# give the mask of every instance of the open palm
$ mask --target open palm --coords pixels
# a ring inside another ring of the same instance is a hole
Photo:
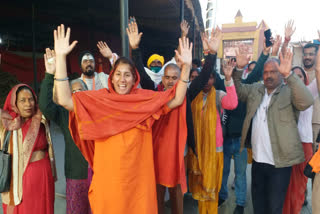
[[[285,38],[288,40],[292,39],[291,38],[291,37],[295,31],[296,29],[294,26],[294,22],[293,20],[289,20],[287,24],[285,26]]]
[[[209,52],[217,53],[219,47],[222,39],[222,33],[219,27],[218,26],[215,30],[213,27],[211,34],[211,38],[210,38],[207,43],[208,45],[208,49],[211,51]]]
[[[54,50],[49,49],[51,48],[46,48],[46,53],[44,55],[44,60],[46,71],[46,72],[50,74],[54,74],[56,69],[56,63],[55,54]]]
[[[139,33],[138,26],[135,19],[133,18],[129,19],[134,21],[130,22],[132,23],[129,23],[127,29],[126,29],[129,41],[130,47],[133,49],[137,49],[139,46],[141,39],[143,33]]]
[[[292,66],[292,57],[293,55],[290,49],[288,49],[285,54],[280,53],[280,67],[276,62],[276,66],[278,70],[284,77],[288,77],[290,74]]]
[[[239,48],[239,50],[236,49],[236,58],[237,68],[242,69],[249,63],[250,57],[248,55],[246,49],[245,51],[245,47],[240,45]]]
[[[112,58],[112,52],[110,48],[109,47],[106,42],[99,41],[97,44],[97,46],[101,54],[106,58]]]
[[[70,53],[77,43],[77,41],[73,41],[71,45],[69,44],[71,29],[69,28],[67,28],[66,34],[65,32],[65,28],[63,24],[59,25],[61,26],[58,26],[57,30],[54,30],[54,47],[56,55],[67,55]]]
[[[232,65],[232,61],[231,63],[230,59],[224,67],[224,69],[223,69],[226,80],[229,81],[231,78],[233,71],[234,67]]]
[[[192,60],[192,43],[189,43],[189,39],[185,37],[183,38],[179,38],[179,53],[177,50],[175,51],[179,62],[182,64],[185,64],[191,66]]]

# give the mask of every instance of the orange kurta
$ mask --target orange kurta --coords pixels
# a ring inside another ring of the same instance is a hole
[[[77,92],[73,96],[74,112],[70,112],[69,127],[72,136],[76,144],[84,156],[93,168],[94,173],[89,192],[89,199],[93,214],[103,214],[107,213],[122,214],[157,214],[157,209],[156,186],[153,155],[152,132],[152,126],[155,120],[159,119],[161,115],[165,114],[171,110],[165,104],[175,96],[175,89],[164,92],[157,92],[146,90],[136,88],[139,81],[139,77],[137,73],[138,79],[135,86],[128,95],[119,95],[115,93],[109,78],[109,82],[110,90],[104,89],[96,91]]]
[[[184,158],[184,154],[187,138],[186,108],[186,98],[182,105],[173,110],[169,113],[161,117],[159,121],[158,119],[153,126],[153,134],[154,156],[156,179],[157,184],[160,184],[167,187],[174,187],[180,184],[183,193],[187,192],[186,178],[185,171]]]
[[[157,213],[157,204],[153,157],[153,151],[151,130],[145,130],[134,128],[129,130],[111,137],[105,140],[95,141],[94,169],[94,173],[91,186],[89,192],[89,198],[93,214],[112,213],[122,213],[139,214],[137,213],[153,214]]]

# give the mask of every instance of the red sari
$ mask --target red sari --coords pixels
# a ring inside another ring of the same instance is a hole
[[[3,121],[5,128],[13,132],[17,132],[21,129],[22,137],[22,142],[18,142],[23,150],[23,154],[18,158],[23,158],[22,192],[20,196],[20,201],[15,199],[14,198],[14,188],[19,189],[19,184],[15,184],[12,178],[10,191],[2,195],[4,214],[54,214],[54,179],[48,152],[48,142],[45,127],[41,122],[41,114],[36,105],[36,114],[24,123],[20,123],[20,117],[19,112],[16,106],[16,90],[23,85],[17,85],[12,89],[7,98],[4,108],[13,118],[13,121]],[[43,150],[47,152],[44,158],[34,162],[30,162],[31,156],[34,151],[38,151]],[[14,156],[13,149],[13,137],[11,137],[9,148],[9,152]],[[30,89],[35,96],[35,95],[31,88]],[[4,200],[9,203],[6,204]]]

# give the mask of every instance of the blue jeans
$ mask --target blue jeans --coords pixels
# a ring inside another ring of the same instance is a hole
[[[247,150],[244,148],[240,154],[240,138],[226,138],[223,145],[224,159],[223,177],[222,182],[221,191],[220,189],[219,197],[225,201],[228,197],[228,189],[227,185],[228,181],[228,177],[230,172],[230,166],[232,155],[234,158],[235,181],[236,204],[241,206],[245,206],[246,202],[247,185],[246,178],[247,156]]]

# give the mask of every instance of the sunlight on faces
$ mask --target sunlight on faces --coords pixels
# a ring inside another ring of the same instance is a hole
[[[167,66],[165,69],[164,76],[162,76],[162,84],[163,84],[165,89],[169,89],[173,87],[177,82],[180,78],[180,71],[176,68],[171,66]]]
[[[305,68],[309,68],[313,67],[314,63],[315,65],[316,53],[316,49],[313,47],[309,47],[311,48],[305,48],[303,52],[303,63]]]
[[[266,88],[271,90],[276,88],[280,85],[282,81],[282,77],[275,64],[277,63],[273,61],[270,61],[266,63],[265,62],[263,76],[264,84]]]
[[[113,74],[112,79],[112,81],[113,87],[116,92],[117,93],[122,95],[127,94],[129,94],[132,88],[135,84],[135,79],[131,71],[131,68],[129,64],[121,63],[117,66],[117,67]]]
[[[35,111],[35,101],[31,91],[27,89],[23,89],[18,93],[17,98],[17,102],[16,104],[22,118],[28,119],[32,117],[34,115]]]

